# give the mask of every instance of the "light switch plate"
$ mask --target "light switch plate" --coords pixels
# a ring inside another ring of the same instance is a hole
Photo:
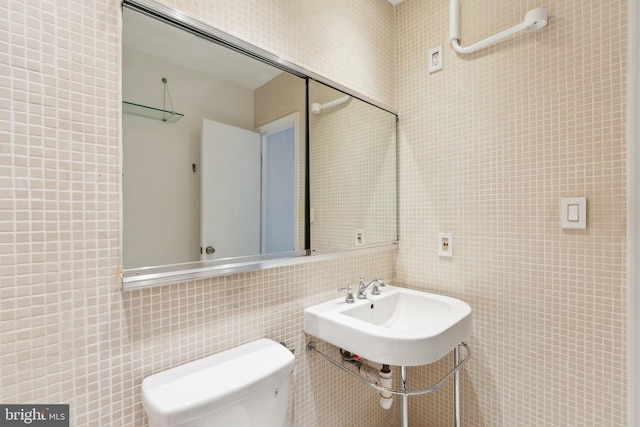
[[[569,229],[586,229],[587,204],[586,197],[577,197],[575,198],[562,198],[560,202],[560,224],[562,228]]]

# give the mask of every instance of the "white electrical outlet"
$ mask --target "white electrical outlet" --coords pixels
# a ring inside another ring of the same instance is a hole
[[[453,233],[438,233],[438,255],[444,257],[453,257]]]
[[[444,46],[440,45],[436,47],[429,50],[428,55],[429,64],[428,68],[430,73],[432,73],[442,69],[443,67],[443,47]]]
[[[356,246],[363,245],[364,243],[364,230],[362,229],[356,229],[355,232],[355,244]]]

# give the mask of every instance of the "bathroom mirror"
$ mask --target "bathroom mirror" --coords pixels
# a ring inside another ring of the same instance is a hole
[[[311,73],[150,0],[123,1],[122,87],[123,91],[123,290],[151,286],[293,263],[311,254],[361,246],[394,243],[396,238],[395,114],[373,105],[364,97],[355,97],[318,115],[307,112],[312,103],[327,104],[334,97],[344,97],[348,90],[337,85],[326,85]]]
[[[310,139],[309,149],[310,157],[310,211],[311,247],[314,251],[333,250],[395,241],[397,237],[396,200],[396,116],[384,110],[373,106],[357,98],[349,96],[331,87],[312,80],[309,85],[310,111],[309,119]]]
[[[305,250],[305,92],[306,80],[133,10],[123,9],[123,96],[125,111],[123,115],[123,252],[125,269]],[[181,116],[175,122],[163,121],[164,116],[149,117],[146,110],[176,112]],[[131,110],[132,103],[141,111]]]

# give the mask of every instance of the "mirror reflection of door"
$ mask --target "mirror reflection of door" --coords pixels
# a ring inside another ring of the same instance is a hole
[[[203,118],[202,134],[201,171],[201,230],[202,260],[212,260],[260,253],[260,218],[261,168],[260,164],[261,148],[261,134]]]
[[[261,127],[259,133],[204,118],[202,127],[201,216],[201,260],[210,260],[241,256],[294,251],[295,247],[296,191],[296,133],[297,113]]]

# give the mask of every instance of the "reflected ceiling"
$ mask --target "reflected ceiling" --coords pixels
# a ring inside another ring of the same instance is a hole
[[[126,34],[123,38],[124,46],[156,58],[167,61],[239,86],[254,90],[266,83],[283,71],[209,41],[155,19],[150,19],[143,14],[125,9],[123,15],[124,23],[123,27]],[[153,37],[148,36],[153,33]]]

